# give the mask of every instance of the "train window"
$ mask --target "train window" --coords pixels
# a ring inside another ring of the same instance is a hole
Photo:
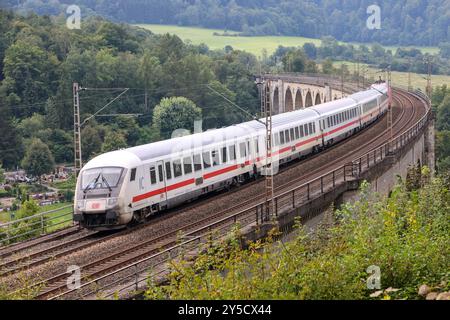
[[[227,149],[228,148],[224,147],[222,149],[222,163],[226,163],[227,161]]]
[[[182,169],[181,160],[177,160],[173,161],[173,168],[174,176],[175,178],[180,177],[183,173],[182,174]]]
[[[313,132],[313,127],[312,123],[309,123],[309,133],[312,134]]]
[[[259,142],[257,138],[254,140],[255,146],[256,154],[259,154]]]
[[[298,140],[300,138],[299,127],[295,127],[295,138]]]
[[[290,130],[286,130],[284,131],[285,135],[285,142],[288,143],[290,142],[289,131]]]
[[[171,170],[171,166],[170,162],[165,162],[166,175],[166,179],[168,180],[172,178]]]
[[[300,137],[303,138],[304,136],[304,129],[302,124],[299,128],[300,130]]]
[[[211,159],[210,152],[204,152],[202,153],[203,161],[203,165],[204,169],[206,169],[210,167],[211,167]]]
[[[285,140],[284,131],[281,131],[280,134],[280,143],[282,146],[285,142]]]
[[[241,142],[239,146],[240,156],[241,158],[245,158],[247,155],[246,145],[243,141],[242,144]]]
[[[218,150],[213,150],[212,153],[213,166],[216,166],[220,164],[220,155]]]
[[[328,116],[327,121],[327,127],[328,129],[331,125],[330,124],[330,119]]]
[[[291,130],[290,128],[290,136],[292,142],[295,138],[294,131],[293,127]]]
[[[304,126],[305,136],[308,136],[309,135],[308,124],[305,124]]]
[[[274,143],[275,141],[275,146],[279,146],[280,144],[280,135],[279,133],[275,133],[274,137],[275,135]]]
[[[135,181],[136,175],[136,168],[133,168],[131,171],[130,178],[130,182]]]
[[[163,166],[162,165],[158,165],[158,169],[159,179],[160,182],[163,182],[164,180]]]
[[[156,170],[154,166],[153,166],[151,167],[150,168],[150,178],[151,184],[156,184],[157,180],[156,177]]]
[[[201,170],[202,169],[202,165],[201,156],[200,154],[195,154],[193,158],[194,162],[194,169],[196,172]]]
[[[311,124],[313,125],[313,133],[316,133],[316,128],[315,123]]]
[[[192,172],[192,158],[190,157],[185,157],[183,160],[184,173],[187,174],[193,173]]]
[[[236,160],[236,149],[235,145],[231,145],[233,146],[229,146],[229,157],[230,161]]]

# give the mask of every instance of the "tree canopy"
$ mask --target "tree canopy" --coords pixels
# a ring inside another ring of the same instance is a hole
[[[54,159],[47,145],[43,143],[40,139],[34,138],[29,144],[26,149],[25,156],[22,161],[22,166],[27,172],[35,177],[39,177],[44,174],[49,173],[53,170],[54,166]]]
[[[185,129],[193,132],[195,120],[201,120],[202,110],[195,105],[195,103],[188,99],[183,97],[171,97],[169,98],[163,98],[159,104],[155,108],[153,118],[153,126],[159,130],[161,136],[165,138],[170,138],[175,130],[180,129]]]
[[[357,0],[347,1],[325,0],[200,0],[193,1],[175,0],[122,0],[95,2],[88,0],[80,0],[76,3],[81,7],[85,15],[98,14],[111,19],[131,23],[147,23],[196,26],[241,32],[245,35],[276,35],[301,36],[317,38],[330,35],[342,41],[357,42],[379,42],[386,45],[437,45],[445,41],[450,42],[450,2],[438,0],[419,1],[399,0],[394,2],[390,0],[379,0],[375,3],[371,0]],[[64,11],[67,5],[63,0],[30,0],[23,2],[10,1],[9,7],[17,9],[32,10],[41,14],[57,14]],[[108,35],[105,39],[109,44],[120,48],[126,46],[126,39],[121,29],[111,25],[105,25],[97,33],[101,35]],[[379,5],[381,10],[381,29],[370,30],[366,25],[369,15],[366,9],[373,4]]]

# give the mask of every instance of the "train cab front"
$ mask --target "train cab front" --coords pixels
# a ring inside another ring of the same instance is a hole
[[[123,228],[126,224],[125,217],[120,213],[123,211],[121,207],[120,195],[123,184],[126,169],[121,167],[99,167],[95,168],[83,169],[80,173],[77,182],[74,209],[74,220],[80,223],[81,227],[94,230],[107,230]]]

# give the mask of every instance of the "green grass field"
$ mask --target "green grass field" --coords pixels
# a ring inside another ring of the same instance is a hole
[[[406,87],[408,86],[408,72],[402,72],[392,71],[392,82],[395,87],[395,85],[399,86]],[[419,88],[425,92],[426,85],[427,83],[426,79],[426,75],[411,73],[411,82],[414,89]],[[445,84],[450,85],[450,76],[442,75],[432,75],[432,87],[440,86]],[[374,68],[367,65],[361,64],[360,67],[361,69],[364,65],[367,69],[366,78],[374,77],[374,79],[378,79],[379,73],[379,69]],[[350,72],[353,73],[356,68],[356,63],[352,62],[343,61],[334,62],[334,67],[340,67],[340,65],[345,64],[347,65]]]
[[[299,37],[284,37],[272,36],[250,37],[220,36],[214,36],[213,33],[216,32],[221,34],[225,30],[175,26],[143,24],[137,26],[147,29],[157,34],[169,33],[178,35],[184,41],[190,40],[192,44],[198,44],[205,43],[211,49],[223,49],[225,46],[230,45],[235,49],[243,50],[251,53],[257,56],[260,56],[264,47],[270,55],[273,53],[279,45],[288,46],[303,46],[304,43],[311,42],[318,45],[322,42],[318,39]],[[235,32],[229,31],[231,33]]]
[[[49,205],[39,207],[39,209],[38,213],[45,212],[65,207],[66,206],[74,204],[71,202],[63,202],[65,203],[60,203]],[[50,217],[56,217],[72,211],[73,210],[69,207],[48,215]],[[10,221],[11,212],[4,212],[0,213],[0,222],[6,222]],[[60,217],[55,219],[56,220],[52,220],[53,224],[54,224],[70,218],[67,214],[67,216]],[[17,212],[12,211],[12,213],[15,213],[17,219]]]
[[[247,37],[225,36],[214,36],[215,32],[221,34],[225,31],[217,29],[209,29],[190,27],[186,27],[163,25],[142,24],[137,26],[147,29],[157,34],[169,33],[178,35],[183,41],[189,41],[193,44],[199,44],[204,43],[212,49],[222,49],[229,44],[235,49],[243,50],[260,57],[263,49],[266,49],[269,55],[273,53],[279,45],[288,46],[303,46],[303,44],[309,42],[313,43],[318,47],[322,42],[318,39],[299,37],[269,36]],[[408,86],[408,73],[404,72],[392,72],[392,80],[395,85]],[[413,87],[424,90],[426,83],[423,75],[412,74],[411,78]],[[432,76],[433,86],[445,84],[450,84],[450,76],[442,76]],[[425,53],[436,53],[440,50],[436,47],[418,47]],[[340,64],[345,63],[349,66],[350,71],[353,72],[354,62],[336,62],[336,67]],[[376,73],[378,69],[368,67],[369,74],[373,74],[376,79]],[[393,46],[388,46],[384,47],[394,51],[399,47]],[[230,30],[229,33],[235,33]]]
[[[210,29],[191,27],[185,27],[165,25],[143,24],[138,24],[137,26],[147,29],[157,34],[169,33],[178,35],[184,41],[188,40],[195,44],[199,44],[204,43],[212,49],[222,49],[229,44],[235,49],[243,50],[251,53],[257,56],[261,56],[262,51],[265,47],[269,55],[273,53],[279,45],[288,46],[301,46],[308,42],[314,43],[316,46],[320,46],[322,40],[313,38],[280,36],[263,36],[247,37],[225,36],[214,36],[215,32],[222,34],[225,30],[215,29]],[[436,47],[419,47],[425,53],[436,53],[440,50]],[[399,47],[393,46],[388,46],[384,47],[394,51]],[[227,31],[230,33],[237,33],[232,31]]]

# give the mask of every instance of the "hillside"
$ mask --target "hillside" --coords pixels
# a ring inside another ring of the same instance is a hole
[[[370,30],[365,26],[368,18],[367,8],[375,3],[370,0],[307,0],[303,1],[291,0],[210,0],[185,1],[181,0],[125,0],[102,1],[80,0],[76,3],[81,7],[83,15],[99,14],[114,20],[132,23],[153,23],[203,27],[237,31],[247,35],[280,35],[319,38],[323,36],[332,36],[339,40],[357,42],[377,42],[387,45],[411,45],[436,46],[443,42],[450,42],[450,0],[401,0],[397,1],[381,0],[375,2],[381,7],[381,30]],[[4,0],[4,6],[20,10],[32,10],[40,14],[56,14],[64,12],[65,7],[73,2],[66,0],[36,0],[22,1]]]

